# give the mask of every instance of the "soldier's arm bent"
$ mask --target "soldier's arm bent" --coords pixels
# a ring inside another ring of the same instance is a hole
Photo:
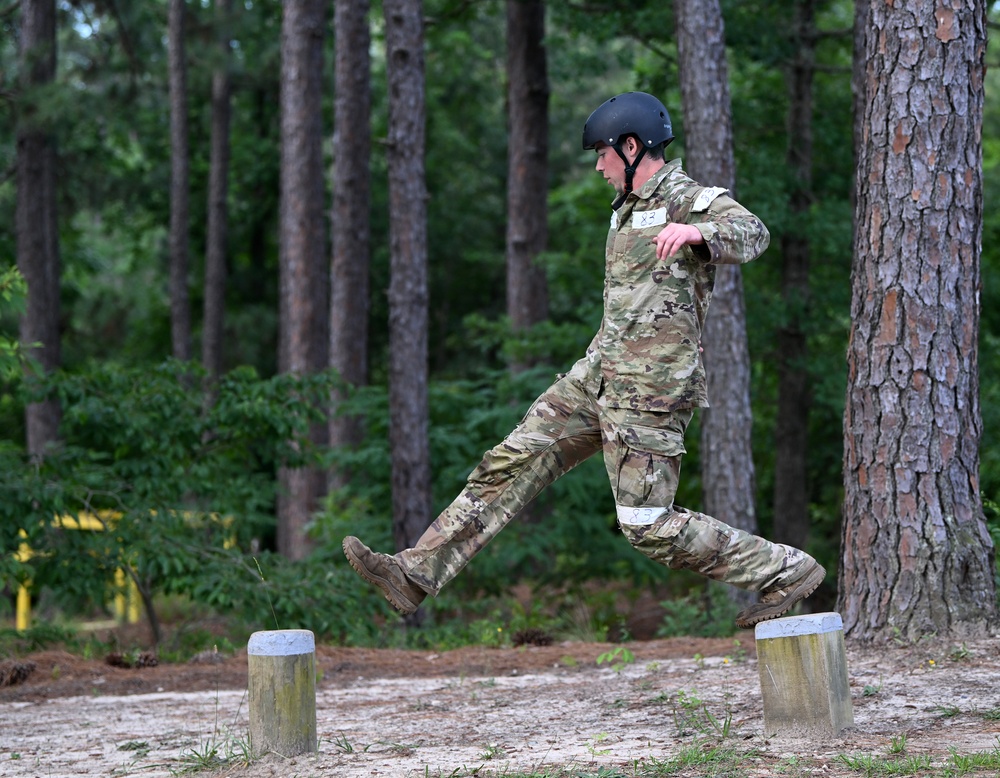
[[[704,211],[691,211],[687,224],[670,223],[654,238],[658,259],[664,259],[672,255],[684,245],[691,245],[693,250],[705,261],[715,264],[741,264],[751,261],[761,255],[768,245],[770,238],[768,230],[760,219],[727,195],[715,196]]]

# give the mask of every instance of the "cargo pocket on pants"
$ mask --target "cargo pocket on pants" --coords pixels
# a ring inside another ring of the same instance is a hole
[[[620,507],[650,507],[670,509],[677,489],[682,455],[686,452],[682,435],[678,431],[639,426],[627,426],[617,431],[618,443],[617,478],[615,498],[616,505]]]

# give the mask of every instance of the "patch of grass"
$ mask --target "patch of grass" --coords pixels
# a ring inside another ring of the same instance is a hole
[[[226,761],[221,754],[219,743],[213,739],[204,741],[198,747],[193,747],[181,755],[180,760],[181,766],[177,772],[181,774],[212,770],[226,766]]]
[[[868,697],[877,695],[881,690],[883,683],[881,676],[877,685],[867,684],[863,687],[862,694],[864,697]]]
[[[747,760],[753,754],[739,751],[733,748],[709,745],[704,743],[697,743],[684,748],[674,757],[664,760],[653,759],[645,766],[646,770],[637,775],[660,778],[662,776],[689,775],[694,768],[697,775],[727,776],[727,778],[739,778],[750,775]]]
[[[841,754],[835,759],[850,769],[867,776],[919,776],[925,778],[931,774],[932,764],[930,755],[914,756],[899,758],[890,758],[867,754],[847,755]]]
[[[953,748],[951,751],[951,762],[957,776],[984,770],[1000,771],[1000,747],[992,751],[975,753],[967,755],[958,754]]]
[[[902,733],[899,735],[891,738],[888,750],[889,754],[902,754],[906,753],[907,737],[906,733]]]
[[[707,704],[693,694],[688,694],[682,690],[676,693],[673,710],[675,725],[679,735],[689,734],[693,731],[703,736],[717,737],[724,739],[733,734],[733,718],[731,710],[727,710],[724,718],[717,717],[709,710]]]
[[[496,743],[492,743],[485,746],[483,752],[479,758],[485,761],[495,759],[501,759],[506,756],[506,752],[503,747]]]
[[[345,734],[341,730],[332,742],[334,746],[343,753],[353,753],[354,749],[353,745],[350,742]]]
[[[249,736],[238,737],[230,733],[221,738],[213,737],[203,740],[200,745],[182,753],[180,757],[180,767],[170,771],[177,774],[187,774],[213,770],[229,766],[249,767],[256,759]]]

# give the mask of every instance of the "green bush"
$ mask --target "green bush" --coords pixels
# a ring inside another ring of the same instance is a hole
[[[728,637],[735,633],[735,617],[739,607],[728,597],[726,586],[705,582],[700,589],[678,598],[660,602],[666,613],[656,634],[660,637],[689,636],[708,637]]]
[[[49,449],[41,462],[34,462],[10,442],[0,444],[0,536],[4,548],[16,548],[23,539],[34,551],[28,560],[0,557],[0,583],[11,587],[30,580],[35,591],[44,589],[57,605],[72,610],[100,608],[113,592],[115,571],[130,571],[157,631],[153,597],[158,592],[186,593],[225,608],[226,592],[251,581],[244,552],[273,530],[277,466],[317,463],[320,453],[311,448],[307,435],[310,425],[320,420],[333,383],[333,376],[258,378],[251,369],[234,370],[208,391],[200,391],[206,377],[196,367],[170,362],[149,369],[123,368],[105,363],[75,375],[55,374],[31,390],[31,400],[43,395],[59,397],[63,410],[60,442]],[[66,528],[82,515],[105,531],[82,531]]]

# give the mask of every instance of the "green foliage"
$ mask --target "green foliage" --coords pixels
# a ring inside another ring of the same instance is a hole
[[[0,267],[0,325],[4,325],[11,315],[22,313],[24,309],[27,290],[24,279],[16,267]],[[21,374],[25,365],[26,357],[18,340],[6,334],[0,328],[0,387],[16,380]]]
[[[33,391],[59,397],[63,408],[62,441],[48,450],[41,463],[30,461],[21,450],[9,444],[0,447],[0,534],[5,548],[17,548],[20,530],[34,554],[26,561],[0,557],[0,581],[9,584],[31,580],[35,590],[48,589],[61,607],[100,607],[110,594],[115,570],[130,570],[148,605],[156,591],[185,593],[223,609],[229,604],[226,593],[247,569],[240,551],[260,542],[271,531],[278,465],[298,466],[318,459],[307,437],[310,425],[318,421],[333,383],[331,376],[258,378],[251,369],[232,371],[206,393],[198,390],[205,378],[198,369],[170,361],[150,369],[120,368],[106,362],[80,374],[55,374]],[[71,529],[77,516],[101,528],[95,531]]]
[[[735,633],[735,617],[740,607],[729,598],[725,587],[705,582],[700,591],[695,590],[688,594],[659,603],[664,610],[664,617],[656,634],[660,637],[689,636],[712,637],[728,637]]]
[[[890,758],[867,754],[859,754],[851,755],[841,754],[836,757],[836,761],[857,772],[866,776],[900,775],[915,776],[926,776],[932,774],[932,761],[929,755]]]
[[[78,636],[73,630],[60,625],[48,623],[39,623],[24,631],[17,631],[13,629],[0,629],[0,658],[7,658],[14,657],[55,646],[71,651],[80,651],[81,645]]]
[[[627,666],[631,664],[635,661],[635,656],[629,649],[623,646],[616,646],[615,648],[599,655],[596,660],[597,666],[606,663],[615,673],[619,673]]]
[[[651,778],[655,776],[688,775],[693,768],[697,774],[740,778],[751,775],[745,764],[753,754],[741,752],[729,746],[717,746],[704,743],[695,743],[680,749],[677,755],[671,758],[662,760],[653,759],[650,763],[650,769],[647,774]]]
[[[697,697],[694,692],[689,693],[681,690],[670,700],[677,734],[682,737],[696,732],[702,737],[709,737],[721,739],[727,738],[734,734],[733,713],[727,708],[725,715],[720,717],[712,713],[707,703]]]

